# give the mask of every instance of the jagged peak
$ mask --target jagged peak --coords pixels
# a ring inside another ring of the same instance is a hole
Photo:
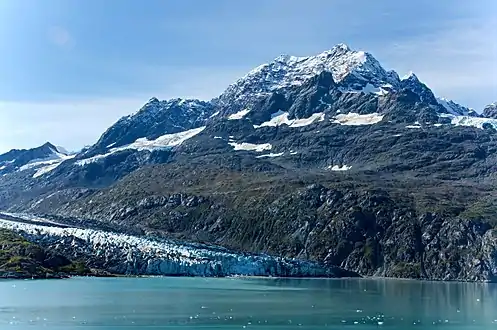
[[[155,113],[158,111],[163,111],[168,109],[173,106],[180,106],[184,105],[189,106],[196,106],[207,105],[208,102],[196,99],[175,98],[164,100],[160,100],[155,97],[153,97],[139,109],[133,113],[127,116],[121,118],[121,120],[128,120],[137,116],[145,115],[151,113]]]
[[[57,147],[51,143],[47,141],[48,142],[45,142],[42,146],[41,144],[40,148],[49,148],[55,150],[57,150]]]
[[[406,75],[401,78],[401,81],[410,80],[420,82],[419,78],[417,76],[413,71],[409,71]]]
[[[151,97],[147,103],[145,104],[149,104],[156,103],[160,102],[158,98],[154,97]]]
[[[347,51],[352,49],[346,44],[344,43],[340,43],[335,46],[334,47],[334,48],[339,49],[345,50]]]
[[[287,54],[282,54],[275,58],[272,62],[281,63],[293,62],[302,61],[311,58],[327,57],[331,54],[343,53],[342,54],[353,52],[353,53],[357,53],[358,57],[365,57],[367,53],[363,51],[356,51],[352,50],[349,46],[343,43],[340,43],[330,49],[323,52],[319,54],[311,56],[295,56]],[[257,68],[259,68],[266,65],[270,65],[272,63],[268,63],[262,65]]]
[[[350,81],[343,84],[362,82],[367,82],[376,87],[387,85],[397,86],[399,82],[398,75],[387,72],[375,58],[370,53],[360,50],[354,50],[344,43],[337,45],[330,49],[314,56],[298,57],[285,54],[278,56],[275,60],[257,67],[228,87],[224,93],[215,100],[224,103],[228,103],[237,100],[243,101],[253,96],[257,97],[283,88],[301,85],[323,72],[328,71],[332,73],[334,82],[338,84],[350,77]]]

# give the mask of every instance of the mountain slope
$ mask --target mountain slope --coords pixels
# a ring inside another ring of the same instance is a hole
[[[482,116],[454,102],[440,98],[413,73],[401,79],[395,71],[386,71],[370,53],[353,50],[343,44],[311,57],[282,56],[255,69],[229,86],[223,94],[209,102],[175,99],[167,101],[152,99],[136,113],[121,119],[104,133],[97,143],[39,176],[16,170],[0,177],[0,207],[13,211],[39,214],[75,225],[119,230],[135,234],[154,235],[226,246],[236,250],[267,253],[311,260],[369,275],[442,279],[494,281],[497,274],[496,216],[497,122],[489,110]]]
[[[484,109],[482,114],[484,117],[497,119],[497,102],[494,102],[494,103],[487,105]]]
[[[201,126],[213,113],[213,108],[210,103],[197,100],[191,100],[175,99],[164,101],[160,101],[156,98],[151,98],[137,113],[122,118],[112,126],[104,133],[96,144],[85,153],[90,154],[96,150],[100,151],[107,150],[112,147],[120,147],[134,142],[139,138],[155,139],[162,135],[166,134],[176,133]]]
[[[27,240],[11,231],[0,228],[0,278],[54,278],[71,275],[88,275],[92,272],[82,264],[77,262],[73,262],[60,255],[44,249],[38,245],[28,242]]]
[[[55,146],[48,142],[41,146],[31,149],[25,149],[21,150],[15,149],[4,154],[0,155],[0,174],[6,174],[14,172],[26,171],[35,178],[40,176],[53,170],[64,161],[72,158],[74,155],[69,155],[65,149]],[[36,170],[34,174],[32,174],[32,170]]]

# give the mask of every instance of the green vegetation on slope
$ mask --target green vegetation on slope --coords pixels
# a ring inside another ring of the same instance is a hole
[[[0,278],[55,278],[70,275],[85,275],[90,273],[89,269],[81,262],[73,262],[62,256],[46,251],[38,245],[29,242],[21,236],[8,230],[0,229]]]

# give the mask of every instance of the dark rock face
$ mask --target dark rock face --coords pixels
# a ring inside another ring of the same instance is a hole
[[[406,78],[401,81],[400,85],[403,90],[407,90],[411,91],[417,95],[418,95],[420,101],[428,104],[435,105],[439,105],[433,93],[425,84],[420,81],[416,75],[412,73]]]

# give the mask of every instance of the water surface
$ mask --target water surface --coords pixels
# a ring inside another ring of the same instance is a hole
[[[497,329],[497,285],[406,281],[396,280],[281,279],[239,278],[228,279],[198,278],[75,278],[67,280],[21,281],[0,281],[0,329],[91,329],[95,330],[120,329],[134,330],[143,329],[365,329]]]

